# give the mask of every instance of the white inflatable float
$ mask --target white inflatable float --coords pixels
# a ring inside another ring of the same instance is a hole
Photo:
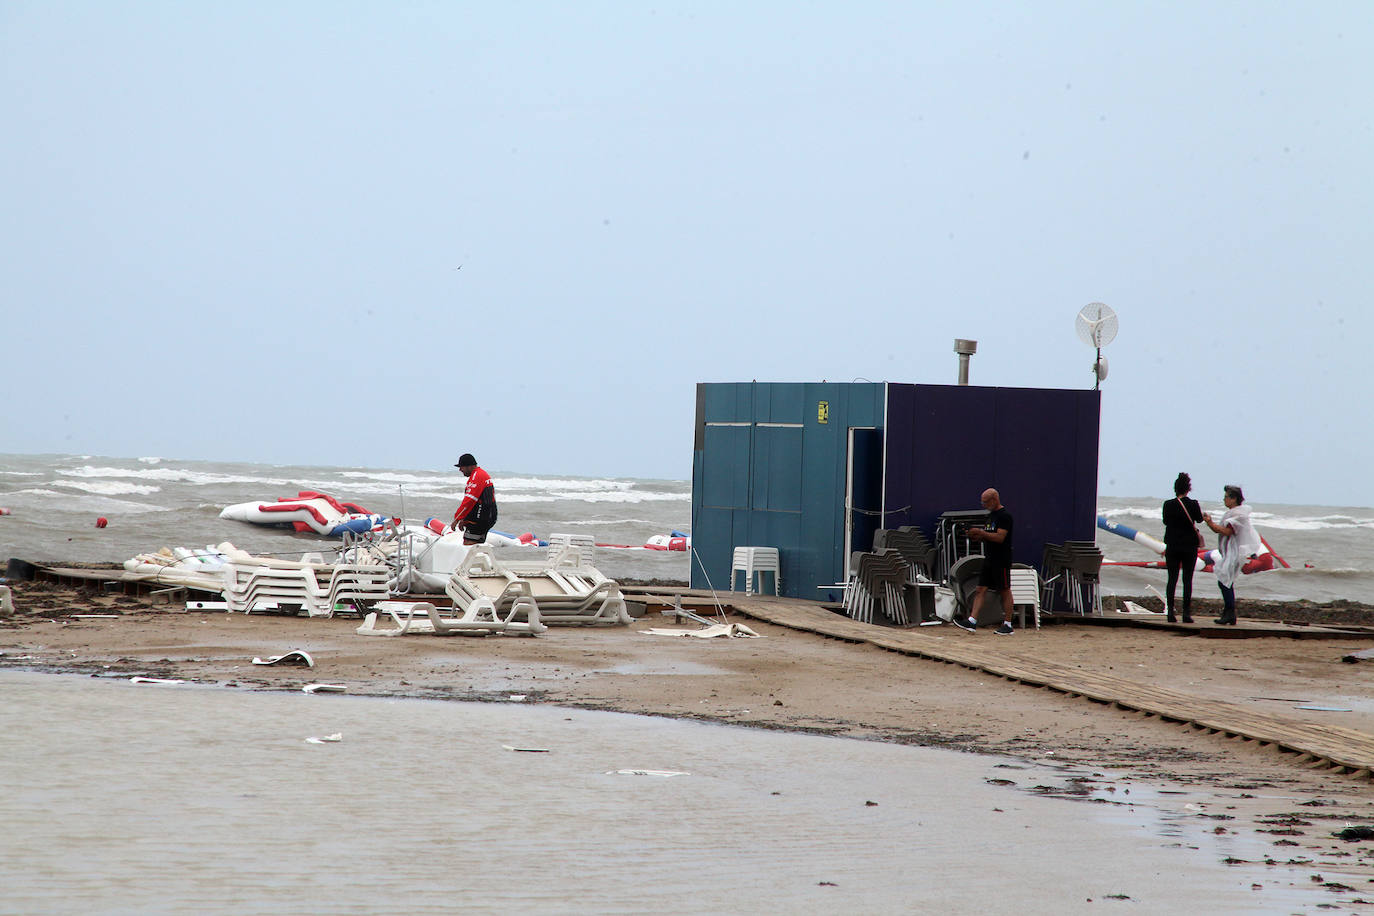
[[[341,502],[327,494],[311,491],[302,491],[295,497],[283,497],[274,502],[252,502],[227,506],[220,513],[221,518],[263,525],[292,527],[298,532],[312,531],[325,536],[341,537],[344,532],[364,533],[385,524],[388,517],[373,513],[353,503]]]

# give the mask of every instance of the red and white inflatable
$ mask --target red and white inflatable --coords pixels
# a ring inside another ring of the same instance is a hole
[[[341,502],[330,495],[313,491],[300,491],[296,497],[284,497],[269,503],[252,502],[227,506],[219,514],[222,518],[264,525],[291,526],[298,532],[312,531],[321,535],[339,537],[346,531],[358,532],[369,531],[386,523],[387,517],[373,513],[353,503]]]

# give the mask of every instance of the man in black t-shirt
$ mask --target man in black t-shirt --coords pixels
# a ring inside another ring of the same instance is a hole
[[[971,600],[969,616],[966,621],[955,616],[951,622],[971,632],[976,629],[978,610],[986,592],[999,591],[1004,614],[1004,622],[994,632],[998,635],[1012,635],[1013,598],[1010,585],[1013,539],[1013,519],[1011,514],[1002,504],[997,490],[990,488],[981,493],[981,503],[989,513],[987,527],[968,531],[970,539],[983,542],[985,560],[977,587]]]

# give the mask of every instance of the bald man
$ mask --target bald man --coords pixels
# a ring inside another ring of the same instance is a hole
[[[1004,615],[1004,622],[993,632],[997,635],[1012,635],[1013,599],[1010,584],[1013,538],[1013,517],[1001,502],[997,489],[989,488],[981,494],[981,503],[989,514],[986,527],[968,530],[969,539],[983,542],[985,560],[976,589],[970,603],[970,615],[966,621],[955,617],[952,622],[963,629],[975,631],[977,623],[977,612],[987,591],[999,591]]]

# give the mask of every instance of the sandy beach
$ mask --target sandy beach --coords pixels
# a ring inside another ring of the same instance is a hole
[[[1217,830],[1251,831],[1265,841],[1275,862],[1308,862],[1328,882],[1374,898],[1374,841],[1347,842],[1332,835],[1348,825],[1374,825],[1374,796],[1369,779],[1304,766],[1295,756],[963,668],[741,618],[765,639],[683,639],[647,635],[644,629],[679,625],[653,612],[625,628],[558,628],[541,637],[364,638],[354,633],[359,621],[193,612],[128,596],[98,596],[42,582],[14,582],[16,614],[0,621],[0,666],[108,677],[171,677],[241,689],[298,690],[312,681],[346,685],[350,694],[502,702],[523,694],[525,702],[683,718],[1011,756],[1069,769],[1085,784],[1129,785],[1132,780],[1209,792]],[[1148,629],[1056,625],[1004,639],[939,627],[921,628],[923,638],[983,640],[1021,656],[1105,673],[1320,725],[1374,732],[1374,705],[1366,700],[1370,661],[1351,664],[1344,657],[1374,646],[1372,639],[1207,639]],[[316,668],[252,665],[252,658],[278,655],[302,648],[316,660]],[[1320,618],[1322,608],[1268,608],[1269,613]],[[1348,605],[1334,610],[1359,618],[1371,609]]]

